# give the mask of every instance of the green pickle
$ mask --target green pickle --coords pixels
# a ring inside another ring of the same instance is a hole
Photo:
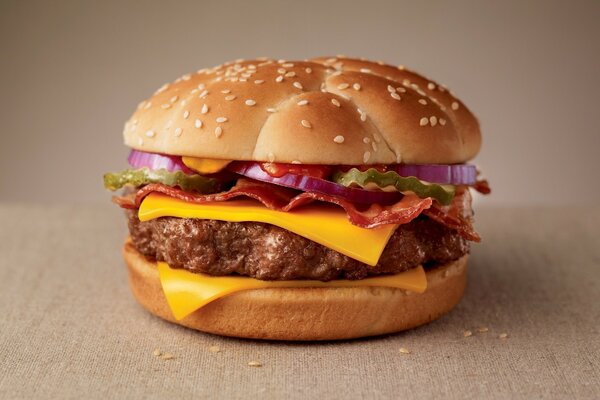
[[[380,172],[373,168],[363,171],[353,168],[347,172],[337,172],[334,176],[334,181],[339,184],[348,187],[353,185],[357,185],[363,188],[367,188],[373,184],[380,188],[392,187],[401,192],[413,192],[421,198],[432,197],[442,204],[446,205],[450,204],[455,194],[455,187],[452,185],[443,185],[424,182],[415,177],[403,177],[394,171]]]
[[[200,175],[188,175],[181,171],[171,172],[164,169],[158,170],[150,170],[146,168],[141,169],[127,169],[117,173],[108,173],[104,175],[104,185],[108,190],[115,191],[127,185],[136,187],[147,184],[154,183],[160,183],[174,187],[176,186],[185,191],[195,191],[201,193],[209,193],[214,192],[217,188],[217,180]]]

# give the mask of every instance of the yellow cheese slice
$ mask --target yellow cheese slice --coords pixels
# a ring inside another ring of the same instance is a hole
[[[311,204],[289,212],[270,210],[257,201],[249,199],[237,200],[199,204],[190,203],[153,192],[143,200],[138,212],[138,216],[141,221],[147,221],[152,219],[166,216],[220,220],[234,222],[251,221],[267,223],[281,227],[371,266],[376,265],[391,235],[398,226],[394,224],[386,225],[377,228],[369,229],[358,227],[350,223],[344,210],[336,206],[328,204]]]
[[[426,290],[427,284],[426,274],[422,266],[394,275],[368,278],[360,280],[336,280],[325,282],[309,280],[265,281],[247,277],[233,276],[214,276],[198,273],[194,273],[181,269],[171,269],[167,263],[157,262],[161,284],[170,308],[174,316],[178,321],[214,300],[239,291],[266,288],[297,288],[304,287],[327,288],[350,287],[392,287],[422,293]]]
[[[209,174],[218,172],[224,169],[232,160],[210,159],[203,158],[189,157],[183,156],[182,161],[186,166],[202,174]]]

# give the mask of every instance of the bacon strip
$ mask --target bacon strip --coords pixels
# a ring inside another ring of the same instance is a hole
[[[472,227],[472,213],[470,205],[471,198],[467,188],[458,191],[452,204],[448,206],[442,206],[428,198],[422,199],[413,194],[404,195],[401,200],[395,204],[384,206],[377,204],[361,207],[351,202],[338,197],[320,193],[310,192],[302,192],[263,182],[240,178],[234,187],[227,191],[213,194],[197,194],[186,192],[181,189],[160,184],[150,184],[141,188],[134,194],[121,197],[113,197],[113,202],[124,208],[137,209],[145,197],[152,192],[156,192],[191,203],[199,204],[220,201],[226,201],[240,196],[249,197],[259,201],[268,208],[287,212],[316,200],[336,204],[345,210],[351,223],[364,228],[372,228],[387,224],[406,224],[422,213],[444,225],[457,230],[464,237],[469,240],[480,241],[479,237]]]
[[[436,202],[428,209],[423,212],[424,215],[450,228],[457,230],[460,235],[471,241],[480,242],[481,238],[474,229],[473,224],[473,212],[471,206],[471,195],[468,188],[461,187],[457,189],[456,195],[450,205],[444,206]]]

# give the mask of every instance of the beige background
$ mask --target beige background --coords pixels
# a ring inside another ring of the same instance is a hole
[[[600,201],[600,186],[598,182],[600,138],[598,99],[600,62],[600,1],[553,2],[545,1],[464,2],[338,1],[325,2],[245,1],[101,2],[0,0],[0,201],[107,202],[109,197],[100,185],[103,172],[124,168],[127,151],[121,143],[121,126],[138,102],[163,83],[187,72],[240,57],[269,56],[291,59],[338,53],[361,56],[404,64],[450,86],[480,117],[484,134],[484,148],[476,161],[484,170],[494,187],[494,195],[486,200],[486,204],[591,203]]]

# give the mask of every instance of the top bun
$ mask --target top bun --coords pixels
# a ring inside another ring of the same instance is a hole
[[[264,58],[253,60],[238,60],[183,76],[172,83],[164,85],[147,100],[142,102],[125,126],[124,133],[125,143],[132,148],[150,152],[206,158],[316,164],[342,164],[351,165],[405,163],[462,163],[474,157],[479,151],[481,139],[478,121],[465,105],[452,95],[445,87],[403,68],[360,59],[335,57],[298,61],[273,60]]]

